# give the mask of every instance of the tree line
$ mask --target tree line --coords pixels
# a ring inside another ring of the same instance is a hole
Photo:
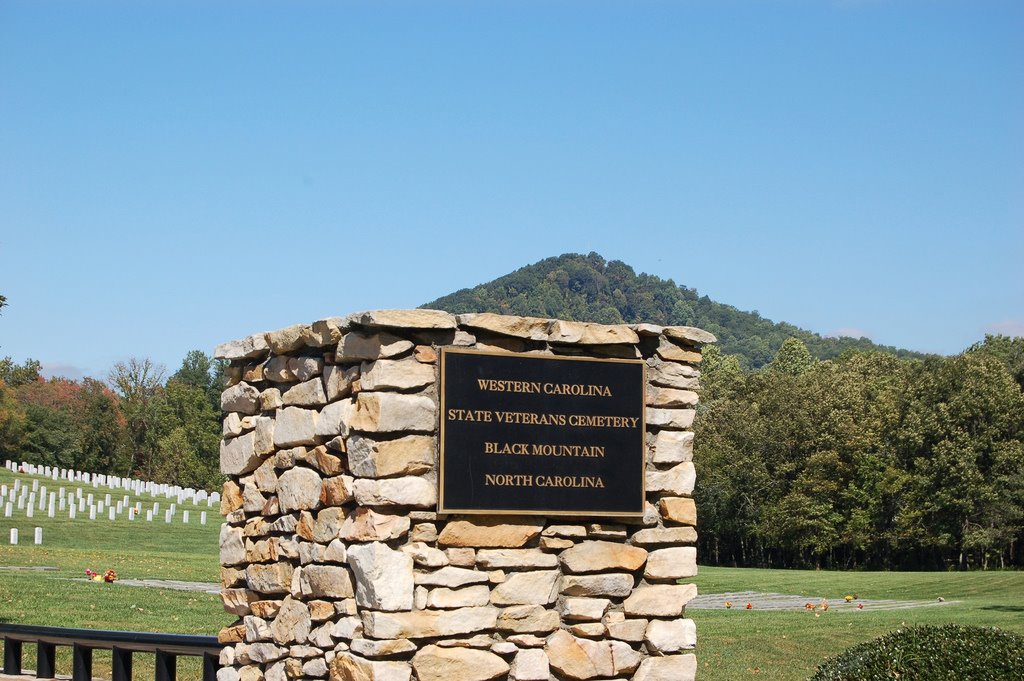
[[[827,361],[815,360],[800,339],[787,339],[770,363],[759,370],[744,369],[734,357],[706,347],[695,446],[701,561],[712,564],[766,567],[802,567],[930,569],[1024,566],[1024,339],[992,335],[957,356],[908,359],[886,353],[852,351]]]
[[[178,370],[168,378],[163,367],[147,359],[134,358],[114,364],[105,380],[90,379],[42,378],[40,362],[30,359],[19,365],[7,357],[0,361],[0,457],[46,465],[121,476],[134,476],[149,480],[188,487],[218,489],[223,479],[219,472],[220,396],[223,385],[224,365],[198,350],[188,353]]]

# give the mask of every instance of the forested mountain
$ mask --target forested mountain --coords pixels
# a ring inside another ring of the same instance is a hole
[[[492,312],[609,323],[638,322],[702,327],[716,334],[720,343],[705,348],[695,432],[696,498],[700,514],[699,555],[702,563],[762,567],[819,567],[921,569],[1024,567],[1024,338],[990,336],[955,357],[928,356],[876,345],[865,339],[829,338],[722,304],[674,282],[634,271],[621,261],[608,262],[594,253],[550,258],[474,288],[462,290],[423,306],[458,312]]]
[[[766,320],[755,311],[747,312],[700,295],[697,290],[648,274],[637,274],[630,266],[620,261],[607,261],[595,252],[588,255],[568,254],[546,259],[470,289],[461,290],[428,303],[424,307],[459,313],[486,312],[557,318],[613,324],[647,322],[656,324],[697,326],[716,334],[722,353],[738,356],[744,368],[758,368],[770,362],[786,339],[792,337],[800,339],[815,358],[826,359],[838,356],[848,350],[883,350],[901,356],[922,356],[917,353],[876,344],[865,338],[826,338],[788,323]]]

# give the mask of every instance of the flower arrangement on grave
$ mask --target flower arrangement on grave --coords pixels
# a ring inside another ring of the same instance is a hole
[[[85,571],[86,576],[90,581],[103,582],[112,582],[118,579],[116,572],[112,569],[108,569],[105,573],[101,574],[88,568]]]

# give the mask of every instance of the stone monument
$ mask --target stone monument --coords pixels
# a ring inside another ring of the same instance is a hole
[[[702,329],[651,325],[605,325],[491,314],[454,315],[434,310],[381,310],[328,319],[255,335],[219,346],[215,355],[230,362],[225,392],[221,468],[224,475],[220,553],[223,606],[240,620],[222,630],[219,681],[326,679],[333,681],[527,681],[615,679],[686,681],[696,675],[696,629],[684,610],[697,588],[681,581],[696,574],[693,435],[701,346],[716,339]]]

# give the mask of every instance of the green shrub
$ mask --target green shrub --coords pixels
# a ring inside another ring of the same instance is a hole
[[[850,648],[819,666],[811,681],[877,681],[895,679],[902,681],[995,681],[1024,679],[1024,637],[996,629],[955,625],[923,626],[897,630],[871,641]]]

